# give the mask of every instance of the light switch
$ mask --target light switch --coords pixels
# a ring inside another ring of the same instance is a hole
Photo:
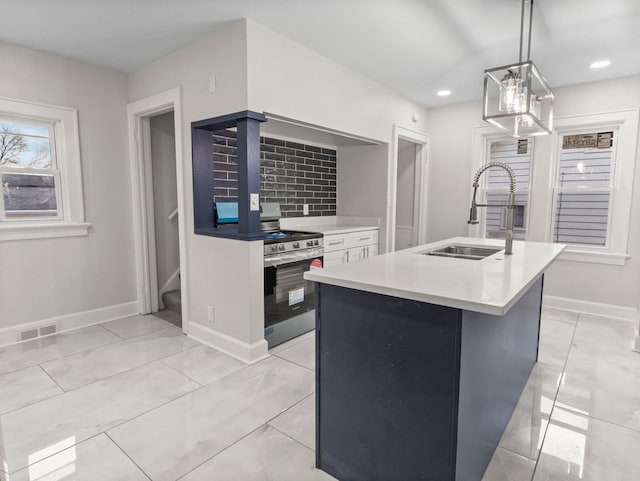
[[[211,75],[208,80],[208,84],[209,90],[210,93],[214,93],[216,90],[216,79],[215,75]]]
[[[303,215],[309,215],[309,205],[307,204],[303,204]]]
[[[250,196],[250,210],[253,211],[258,211],[259,209],[259,194],[257,193],[251,193]]]

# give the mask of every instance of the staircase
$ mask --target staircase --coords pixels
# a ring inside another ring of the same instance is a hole
[[[182,327],[181,293],[179,289],[162,293],[162,301],[165,307],[164,309],[155,313],[155,315],[179,327]]]

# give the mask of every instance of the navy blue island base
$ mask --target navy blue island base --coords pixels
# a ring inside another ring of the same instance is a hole
[[[516,405],[537,358],[543,280],[541,276],[505,315],[498,316],[452,308],[321,283],[317,283],[316,338],[316,461],[317,467],[341,481],[480,481]]]

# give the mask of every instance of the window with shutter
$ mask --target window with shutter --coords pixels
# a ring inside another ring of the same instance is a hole
[[[556,119],[552,140],[552,158],[550,186],[551,207],[547,219],[548,224],[547,241],[569,244],[561,258],[570,260],[622,265],[629,257],[627,252],[638,132],[638,109],[625,110]]]
[[[520,139],[505,138],[494,140],[489,142],[487,158],[486,162],[500,162],[509,165],[513,171],[516,179],[516,208],[514,214],[514,239],[526,239],[529,198],[532,151],[532,139]],[[486,171],[485,191],[487,204],[506,204],[508,200],[509,178],[507,172],[502,169],[495,168]],[[485,215],[485,237],[497,236],[506,230],[506,209],[498,207],[487,207]]]
[[[558,159],[558,170],[554,195],[554,201],[553,241],[571,244],[599,246],[606,247],[610,220],[610,208],[614,194],[612,187],[617,131],[599,131],[582,134],[563,134]]]

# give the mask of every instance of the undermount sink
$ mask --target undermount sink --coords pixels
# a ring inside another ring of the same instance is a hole
[[[453,244],[436,250],[420,253],[426,255],[457,258],[475,260],[481,260],[504,249],[501,248],[496,248],[481,246],[471,246],[457,245]]]

